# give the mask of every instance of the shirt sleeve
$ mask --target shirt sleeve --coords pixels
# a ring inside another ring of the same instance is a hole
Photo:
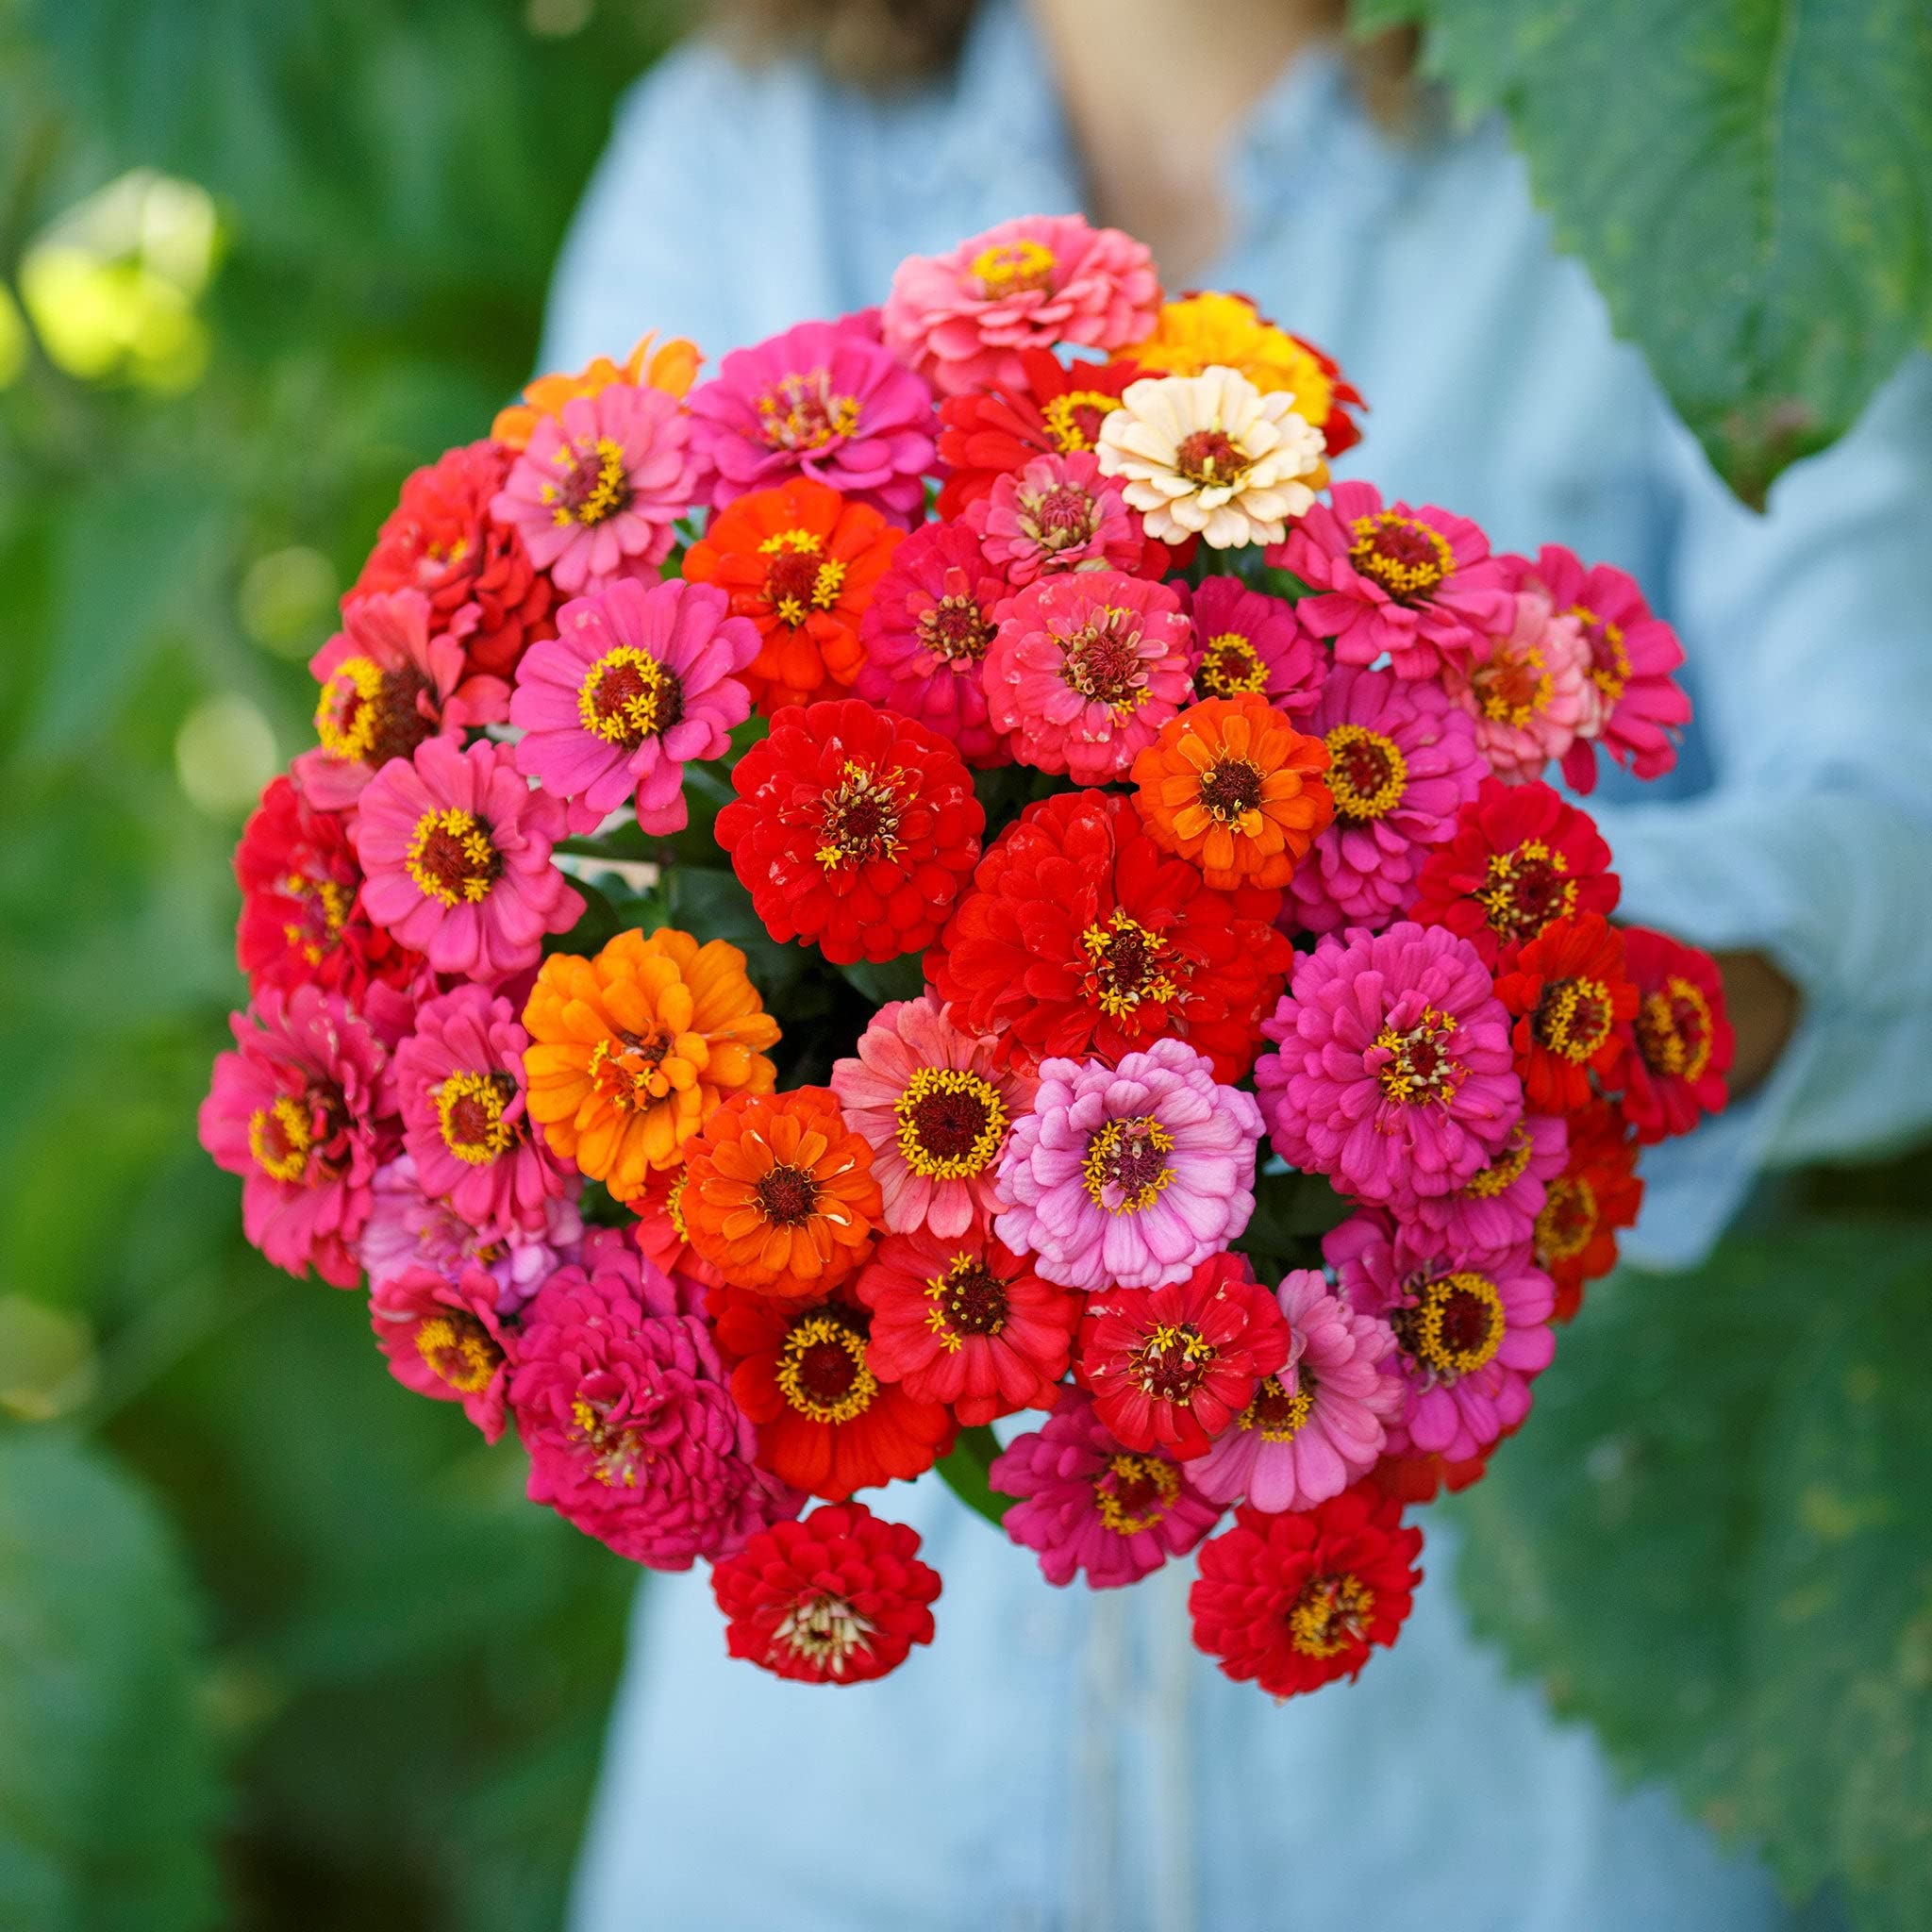
[[[1667,425],[1681,493],[1679,531],[1660,604],[1679,629],[1692,671],[1714,785],[1690,799],[1603,808],[1595,813],[1617,858],[1624,916],[1710,949],[1760,949],[1785,970],[1803,996],[1799,1027],[1772,1076],[1757,1093],[1687,1138],[1645,1154],[1649,1199],[1630,1253],[1650,1265],[1682,1266],[1701,1258],[1739,1207],[1758,1169],[1874,1151],[1902,1141],[1932,1120],[1932,1084],[1922,1076],[1932,1052],[1932,654],[1925,576],[1932,555],[1932,364],[1918,358],[1891,381],[1846,440],[1781,478],[1762,517],[1735,503],[1676,425]]]

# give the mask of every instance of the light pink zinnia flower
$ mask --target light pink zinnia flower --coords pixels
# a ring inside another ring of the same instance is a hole
[[[1593,711],[1594,687],[1589,679],[1590,653],[1577,618],[1554,613],[1546,593],[1529,587],[1514,594],[1513,623],[1507,634],[1492,638],[1488,657],[1469,669],[1445,664],[1442,675],[1443,689],[1474,719],[1476,745],[1495,775],[1515,783],[1539,778],[1549,760],[1563,759]]]
[[[1019,351],[1067,342],[1111,352],[1152,334],[1162,294],[1149,250],[1119,229],[1093,229],[1079,216],[1027,216],[1000,224],[940,257],[910,256],[900,263],[879,320],[885,344],[947,395],[983,389],[1025,389]]]
[[[1276,1151],[1297,1170],[1328,1174],[1343,1191],[1368,1201],[1401,1203],[1460,1187],[1500,1152],[1524,1109],[1509,1038],[1510,1018],[1493,993],[1491,975],[1473,945],[1447,930],[1401,921],[1384,932],[1325,937],[1298,961],[1290,990],[1260,1031],[1280,1048],[1257,1063],[1256,1080]]]
[[[811,321],[724,357],[718,376],[695,389],[689,398],[693,449],[716,473],[709,502],[720,508],[744,494],[801,475],[837,489],[849,501],[864,502],[902,527],[917,522],[924,505],[923,476],[936,462],[937,418],[930,388],[860,326]]]
[[[1298,621],[1293,605],[1253,590],[1237,576],[1205,577],[1186,601],[1194,629],[1191,671],[1195,699],[1228,698],[1251,692],[1262,694],[1273,708],[1300,724],[1318,703],[1328,668],[1326,654]]]
[[[872,1170],[882,1190],[884,1224],[889,1231],[908,1234],[924,1227],[941,1239],[958,1237],[994,1212],[994,1174],[1014,1120],[1028,1112],[1037,1083],[1024,1073],[997,1065],[993,1041],[956,1027],[929,990],[916,1000],[891,1003],[880,1008],[858,1041],[858,1057],[836,1060],[829,1079],[848,1125],[874,1150]]]
[[[530,645],[520,662],[508,716],[526,734],[515,746],[518,769],[567,802],[571,831],[592,832],[613,809],[629,801],[644,832],[658,836],[683,829],[690,821],[682,789],[685,763],[723,757],[731,730],[750,714],[750,690],[734,675],[756,658],[762,642],[754,624],[729,612],[729,595],[715,586],[671,580],[650,586],[626,579],[562,607],[557,638]]]
[[[1018,1436],[991,1464],[989,1482],[996,1492],[1020,1499],[1004,1514],[1003,1526],[1013,1541],[1037,1552],[1046,1581],[1064,1588],[1082,1571],[1091,1588],[1107,1589],[1135,1583],[1173,1557],[1185,1556],[1199,1544],[1221,1516],[1220,1507],[1202,1498],[1183,1465],[1162,1451],[1128,1452],[1099,1423],[1091,1395],[1069,1387],[1041,1428]]]
[[[356,850],[364,873],[363,903],[371,917],[400,942],[426,955],[434,971],[490,984],[538,963],[543,934],[567,932],[584,913],[585,902],[551,862],[551,847],[566,829],[564,802],[546,792],[533,791],[517,770],[513,747],[483,740],[463,752],[445,741],[432,740],[383,769],[362,796],[355,830]]]
[[[1292,921],[1309,931],[1324,932],[1352,924],[1377,925],[1407,900],[1427,849],[1454,836],[1459,808],[1475,796],[1489,771],[1476,746],[1474,722],[1437,684],[1402,681],[1391,673],[1341,664],[1328,674],[1316,708],[1299,728],[1324,739],[1331,758],[1325,779],[1335,804],[1335,818],[1289,881]]]
[[[1357,1311],[1333,1291],[1320,1270],[1289,1270],[1276,1294],[1291,1332],[1289,1359],[1280,1372],[1264,1379],[1252,1401],[1189,1473],[1204,1495],[1225,1506],[1244,1497],[1250,1507],[1268,1513],[1307,1510],[1339,1493],[1374,1467],[1385,1448],[1386,1425],[1405,1406],[1405,1383],[1393,1357],[1394,1333],[1379,1316]]]
[[[1037,1256],[1037,1271],[1046,1279],[1088,1291],[1108,1286],[1149,1288],[1186,1279],[1198,1262],[1226,1247],[1253,1214],[1256,1147],[1264,1123],[1252,1096],[1214,1081],[1211,1061],[1177,1039],[1166,1038],[1122,1058],[1117,1068],[1057,1058],[1042,1061],[1033,1111],[1018,1122],[998,1171],[996,1236],[1010,1248]]]
[[[987,494],[968,505],[963,519],[979,539],[988,558],[1014,588],[1024,587],[1043,575],[1107,568],[1132,571],[1139,565],[1145,543],[1138,518],[1131,513],[1118,485],[1103,477],[1093,452],[1040,455],[1019,471],[999,475]]]
[[[1189,698],[1188,654],[1192,632],[1175,591],[1110,570],[1042,578],[998,607],[999,630],[988,654],[983,674],[991,724],[1012,736],[1014,758],[1045,773],[1068,773],[1079,785],[1098,785],[1125,774],[1135,757]]]
[[[1364,1210],[1330,1231],[1322,1243],[1324,1258],[1338,1273],[1341,1292],[1357,1310],[1383,1317],[1393,1330],[1407,1392],[1402,1413],[1389,1424],[1390,1455],[1438,1454],[1454,1462],[1476,1456],[1523,1421],[1531,1405],[1529,1382],[1552,1358],[1556,1341],[1549,1322],[1555,1298],[1551,1278],[1530,1262],[1527,1245],[1473,1258],[1434,1252],[1376,1210]]]
[[[1404,1216],[1444,1250],[1453,1254],[1488,1252],[1516,1247],[1531,1241],[1536,1219],[1544,1206],[1548,1183],[1562,1173],[1567,1162],[1568,1129],[1562,1117],[1524,1113],[1494,1157],[1457,1188],[1440,1195],[1419,1196],[1404,1206]]]
[[[437,736],[460,738],[467,725],[502,721],[508,714],[509,688],[500,677],[467,675],[463,640],[477,625],[478,608],[466,603],[453,614],[449,630],[431,635],[432,606],[422,592],[408,590],[355,597],[343,612],[342,626],[311,658],[309,668],[321,686],[315,715],[319,744],[292,761],[308,802],[321,809],[342,810],[352,808],[377,770],[394,758],[408,758],[424,740]]]
[[[601,587],[620,576],[654,574],[675,542],[674,523],[691,507],[702,467],[690,445],[690,422],[676,398],[653,388],[613,382],[594,394],[572,397],[557,416],[543,415],[490,508],[493,518],[517,529],[535,566],[548,571],[558,591],[573,595]]]
[[[371,1324],[393,1376],[407,1388],[436,1400],[461,1402],[466,1416],[491,1443],[500,1439],[505,1425],[510,1343],[498,1319],[495,1280],[484,1270],[473,1265],[454,1283],[433,1268],[415,1263],[371,1291]]]
[[[1428,505],[1416,509],[1401,501],[1385,508],[1379,491],[1365,482],[1336,483],[1329,505],[1317,504],[1290,527],[1284,543],[1269,548],[1268,561],[1295,575],[1317,593],[1297,602],[1297,615],[1316,636],[1332,640],[1339,663],[1369,665],[1388,652],[1397,675],[1409,679],[1433,677],[1444,664],[1466,665],[1483,655],[1488,636],[1508,629],[1511,617],[1504,574],[1489,551],[1488,539],[1474,522]]]

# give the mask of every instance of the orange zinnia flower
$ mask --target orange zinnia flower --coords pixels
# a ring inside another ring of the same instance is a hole
[[[536,425],[545,415],[558,415],[565,403],[578,396],[592,396],[614,383],[653,388],[681,399],[690,390],[702,358],[696,344],[683,338],[672,338],[656,346],[656,330],[642,336],[621,365],[600,355],[578,372],[550,374],[532,380],[524,391],[522,400],[497,413],[491,429],[494,441],[518,452],[525,447]]]
[[[592,958],[559,953],[544,960],[522,1017],[532,1041],[525,1055],[528,1110],[549,1146],[627,1204],[642,1194],[653,1172],[675,1165],[686,1143],[729,1094],[771,1092],[776,1077],[774,1063],[760,1051],[776,1043],[780,1028],[746,974],[744,953],[721,940],[701,945],[690,933],[662,927],[647,937],[636,929],[619,934]]]
[[[782,486],[750,492],[713,516],[704,536],[686,552],[682,572],[689,581],[718,584],[729,593],[731,613],[752,619],[764,638],[764,647],[749,668],[739,673],[761,712],[847,694],[865,658],[857,628],[903,534],[869,506],[847,502],[827,485],[797,477]]]
[[[1155,842],[1199,866],[1208,886],[1218,891],[1282,887],[1334,816],[1333,799],[1321,775],[1330,763],[1324,741],[1302,734],[1257,692],[1234,697],[1209,699],[1176,714],[1137,756],[1132,770],[1138,808]]]
[[[864,1258],[881,1217],[881,1191],[872,1173],[870,1143],[848,1127],[831,1090],[808,1087],[767,1097],[739,1096],[718,1110],[688,1150],[688,1182],[680,1204],[691,1245],[732,1285],[783,1299],[821,1293],[841,1281]]]

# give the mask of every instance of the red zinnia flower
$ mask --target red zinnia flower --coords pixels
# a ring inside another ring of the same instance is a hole
[[[917,1557],[921,1538],[908,1526],[881,1520],[859,1503],[824,1505],[802,1521],[779,1523],[753,1537],[741,1553],[713,1566],[711,1586],[726,1619],[728,1653],[779,1675],[807,1682],[850,1684],[882,1676],[904,1661],[913,1644],[931,1642],[935,1625],[929,1607],[941,1591],[939,1574]]]
[[[990,848],[925,968],[939,996],[957,1005],[956,1024],[1000,1038],[1003,1050],[1030,1064],[1052,1055],[1113,1060],[1171,1033],[1210,1058],[1217,1082],[1233,1082],[1249,1071],[1259,1044],[1258,1023],[1278,997],[1293,954],[1272,924],[1282,895],[1272,888],[1214,891],[1191,864],[1163,853],[1148,835],[1130,798],[1091,791],[1056,795],[1032,806]]]
[[[1281,1698],[1315,1689],[1337,1678],[1357,1676],[1373,1645],[1391,1645],[1409,1610],[1420,1574],[1413,1566],[1423,1545],[1420,1530],[1401,1527],[1401,1504],[1359,1484],[1310,1511],[1267,1515],[1242,1507],[1232,1529],[1204,1544],[1190,1599],[1196,1647],[1218,1659],[1224,1674]]]
[[[1567,1163],[1561,1174],[1548,1182],[1544,1204],[1536,1219],[1533,1236],[1535,1262],[1548,1273],[1557,1287],[1553,1320],[1568,1322],[1580,1305],[1584,1282],[1607,1274],[1618,1262],[1617,1230],[1635,1224],[1642,1201],[1643,1182],[1636,1174],[1638,1148],[1614,1106],[1600,1100],[1570,1119]]]
[[[768,737],[747,750],[732,774],[738,796],[718,813],[716,834],[768,931],[780,942],[796,938],[815,943],[834,964],[888,960],[932,943],[978,858],[984,814],[957,747],[924,725],[854,699],[780,712]]]
[[[1611,914],[1618,901],[1621,882],[1609,867],[1611,853],[1591,818],[1540,781],[1513,785],[1491,776],[1483,780],[1476,798],[1459,808],[1454,836],[1425,858],[1407,916],[1424,925],[1444,925],[1471,941],[1492,971],[1555,920],[1582,913]]]
[[[1283,1367],[1291,1337],[1273,1292],[1253,1279],[1243,1256],[1223,1252],[1201,1263],[1187,1280],[1149,1290],[1110,1289],[1090,1297],[1078,1341],[1078,1379],[1092,1391],[1101,1423],[1129,1450],[1166,1448],[1182,1460],[1200,1456],[1249,1404],[1260,1380]]]
[[[1623,1058],[1627,1024],[1637,1013],[1638,992],[1625,974],[1624,935],[1593,912],[1556,920],[1520,949],[1512,968],[1495,982],[1496,995],[1516,1020],[1511,1036],[1530,1111],[1574,1113],[1591,1099],[1591,1073],[1610,1077]]]
[[[1367,1479],[1383,1494],[1402,1504],[1427,1504],[1441,1492],[1458,1493],[1484,1476],[1497,1443],[1492,1442],[1473,1457],[1451,1460],[1437,1453],[1384,1454]],[[1504,1428],[1498,1441],[1515,1433],[1520,1423]]]
[[[1644,1144],[1690,1131],[1704,1114],[1721,1112],[1728,1102],[1727,1075],[1735,1051],[1734,1032],[1727,1017],[1721,971],[1709,954],[1646,928],[1631,927],[1624,934],[1626,970],[1640,995],[1624,1064],[1623,1113]]]

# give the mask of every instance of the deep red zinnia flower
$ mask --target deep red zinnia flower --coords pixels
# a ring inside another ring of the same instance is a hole
[[[922,724],[855,699],[791,708],[774,716],[770,735],[744,753],[732,775],[739,797],[719,811],[716,835],[773,939],[813,941],[834,964],[888,960],[932,943],[978,858],[984,814],[957,747]]]
[[[1053,1055],[1114,1060],[1172,1033],[1212,1060],[1216,1081],[1231,1083],[1247,1073],[1260,1045],[1259,1021],[1278,997],[1293,956],[1288,941],[1272,926],[1282,898],[1278,891],[1248,888],[1226,893],[1207,888],[1197,868],[1156,846],[1129,798],[1090,790],[1057,795],[1031,806],[990,848],[925,967],[936,991],[957,1006],[956,1024],[997,1037],[1004,1051],[1029,1065]]]
[[[1533,1245],[1536,1263],[1550,1275],[1556,1287],[1553,1320],[1569,1322],[1580,1305],[1584,1282],[1608,1274],[1618,1260],[1617,1230],[1634,1225],[1641,1208],[1644,1183],[1636,1172],[1639,1149],[1612,1103],[1597,1101],[1569,1120],[1567,1162],[1562,1173],[1548,1183],[1543,1206],[1534,1223]]]
[[[1443,1492],[1457,1493],[1484,1477],[1496,1445],[1493,1441],[1474,1457],[1452,1460],[1436,1452],[1384,1455],[1367,1478],[1380,1493],[1401,1504],[1427,1504]],[[1507,1426],[1497,1441],[1507,1440],[1521,1424]]]
[[[1638,991],[1625,973],[1624,934],[1593,912],[1556,920],[1519,950],[1512,968],[1496,980],[1495,993],[1515,1021],[1511,1038],[1529,1111],[1570,1114],[1587,1106],[1592,1096],[1591,1073],[1614,1083],[1630,1023],[1638,1012]]]
[[[1414,1566],[1423,1543],[1420,1530],[1401,1526],[1401,1504],[1362,1483],[1309,1511],[1267,1515],[1242,1507],[1234,1527],[1202,1546],[1190,1599],[1194,1641],[1234,1681],[1253,1681],[1277,1698],[1310,1690],[1341,1676],[1357,1677],[1373,1646],[1392,1644],[1408,1612],[1421,1574]]]
[[[860,1503],[824,1504],[802,1521],[779,1523],[753,1537],[741,1553],[714,1566],[711,1586],[725,1618],[727,1652],[783,1677],[815,1683],[850,1684],[882,1676],[904,1662],[912,1645],[931,1642],[935,1631],[929,1605],[941,1594],[941,1576],[917,1557],[921,1539],[909,1526],[880,1520]]]
[[[1721,971],[1709,954],[1648,928],[1631,927],[1624,933],[1626,970],[1637,990],[1638,1001],[1624,1063],[1624,1114],[1643,1144],[1689,1132],[1704,1115],[1722,1111],[1728,1101],[1727,1079],[1735,1050],[1734,1033],[1727,1017]]]

